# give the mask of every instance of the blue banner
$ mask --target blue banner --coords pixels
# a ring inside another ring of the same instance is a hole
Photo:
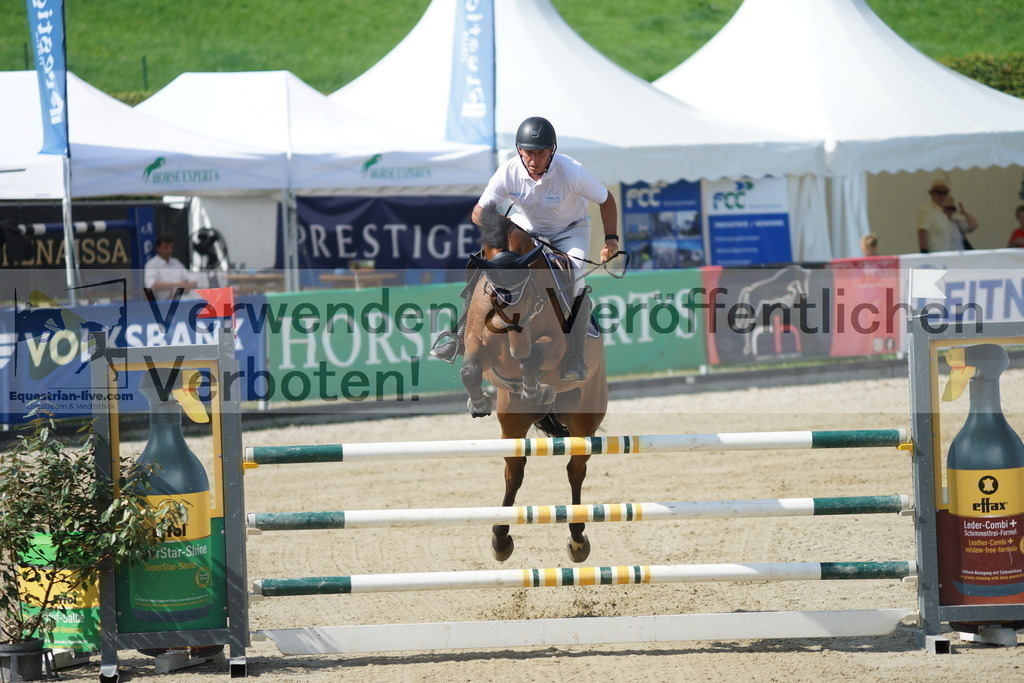
[[[787,184],[784,178],[761,178],[755,179],[705,181],[703,189],[710,255],[709,265],[736,267],[770,264],[784,264],[792,262]]]
[[[376,197],[300,197],[297,201],[300,265],[304,269],[333,269],[349,267],[352,261],[372,261],[376,269],[451,269],[461,274],[469,255],[478,251],[478,230],[469,217],[477,197]],[[283,267],[280,217],[279,217],[275,268]]]
[[[712,259],[712,264],[730,267],[743,267],[762,264],[782,264],[792,261],[789,219],[788,214],[747,214],[738,216],[722,215],[709,217],[709,229]]]
[[[623,209],[623,248],[631,254],[631,267],[639,269],[667,269],[697,267],[705,265],[704,241],[702,229],[700,183],[681,180],[670,184],[663,182],[651,184],[644,182],[622,185]]]
[[[459,0],[457,4],[453,43],[451,85],[446,133],[446,138],[453,141],[494,147],[495,123],[494,105],[495,101],[494,9],[492,0]]]
[[[21,305],[0,310],[0,410],[0,421],[15,424],[23,422],[31,402],[41,398],[50,404],[50,410],[59,418],[90,415],[94,394],[89,367],[94,347],[89,337],[93,331],[107,331],[109,345],[118,347],[173,346],[216,343],[220,319],[197,319],[196,315],[206,304],[196,298],[154,302],[124,302],[112,305],[94,305],[62,308]],[[270,318],[265,296],[237,298],[235,318],[236,344],[235,349],[242,375],[235,397],[244,401],[258,399],[266,378],[266,336],[271,325],[279,322]],[[147,411],[147,403],[138,391],[139,373],[128,373],[117,388],[119,408],[122,412]]]
[[[33,48],[39,85],[44,142],[40,153],[68,155],[67,88],[63,0],[26,0],[31,40]]]

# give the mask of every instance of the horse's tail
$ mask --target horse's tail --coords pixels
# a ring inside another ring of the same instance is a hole
[[[548,412],[543,418],[534,423],[536,427],[549,437],[570,437],[569,429],[562,423],[554,412]]]

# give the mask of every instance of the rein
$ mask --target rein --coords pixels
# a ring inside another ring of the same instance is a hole
[[[600,268],[604,267],[613,259],[623,255],[627,258],[626,262],[628,265],[628,252],[621,250],[617,251],[609,260],[601,263],[595,262],[584,257],[574,257],[559,249],[554,245],[546,240],[526,230],[517,224],[513,223],[513,228],[522,231],[535,241],[554,253],[560,254],[566,258],[590,264],[592,267],[573,279],[568,285],[571,286],[583,279]],[[617,276],[609,271],[609,274],[618,279],[624,276],[624,272]]]

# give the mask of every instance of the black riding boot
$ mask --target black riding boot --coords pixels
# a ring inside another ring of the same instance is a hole
[[[585,380],[587,375],[587,369],[585,363],[585,348],[587,332],[592,307],[592,303],[586,290],[577,297],[577,302],[582,298],[569,335],[566,353],[563,363],[561,376],[563,380],[581,382]]]
[[[435,341],[433,346],[429,353],[432,356],[449,363],[454,363],[455,358],[465,353],[464,336],[468,306],[468,302],[464,302],[464,310],[454,330],[446,330],[440,333]]]
[[[467,283],[461,295],[463,299],[463,312],[454,329],[441,332],[436,339],[429,353],[432,356],[449,363],[454,363],[456,357],[465,353],[464,334],[470,301],[478,279],[479,270],[471,264],[466,267]]]

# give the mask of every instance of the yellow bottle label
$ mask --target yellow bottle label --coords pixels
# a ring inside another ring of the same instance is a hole
[[[1024,514],[1024,468],[977,470],[948,470],[948,481],[950,492],[950,513],[962,517],[1003,517]]]
[[[196,540],[208,537],[211,531],[210,514],[210,491],[170,496],[159,495],[145,496],[151,506],[158,508],[168,501],[177,501],[184,504],[187,512],[187,520],[174,526],[162,540],[164,542],[176,542]]]
[[[73,582],[77,581],[77,574],[70,569],[55,569],[51,567],[42,567],[35,570],[23,567],[20,571],[20,588],[22,595],[22,601],[30,605],[39,606],[46,595],[46,591],[52,576],[53,582],[50,588],[51,603],[67,609],[83,609],[96,607],[99,601],[98,586],[95,581],[72,589]],[[39,581],[33,581],[30,576],[38,571]]]

